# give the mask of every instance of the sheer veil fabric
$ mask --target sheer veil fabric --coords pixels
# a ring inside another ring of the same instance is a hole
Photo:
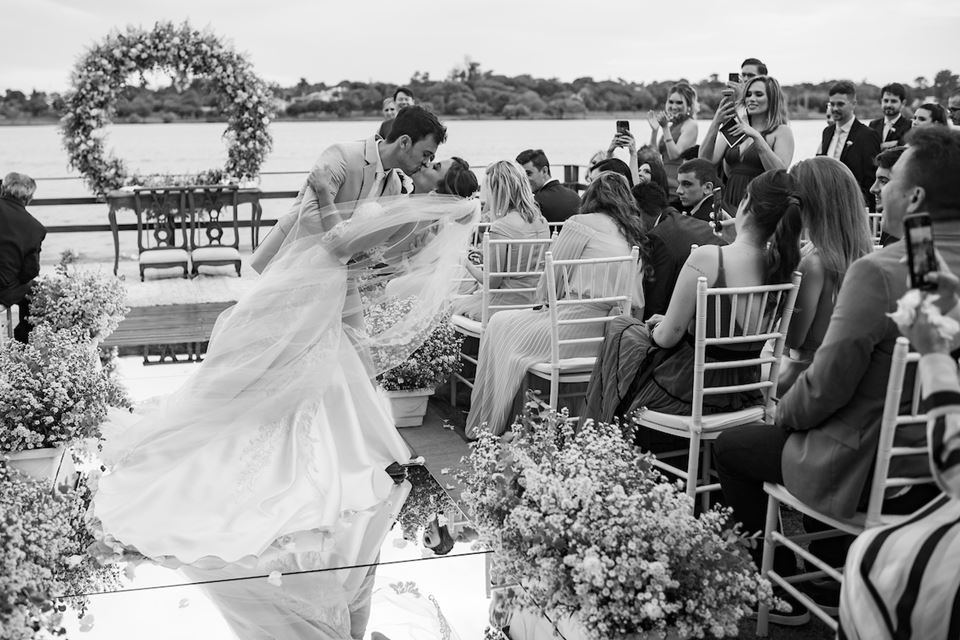
[[[233,563],[256,565],[256,560],[286,536],[299,535],[323,541],[343,519],[378,506],[394,486],[385,469],[391,462],[409,460],[410,452],[393,425],[388,403],[372,381],[374,375],[401,362],[424,340],[431,325],[447,305],[456,285],[454,278],[479,213],[478,202],[430,194],[335,206],[346,221],[327,231],[319,222],[327,212],[302,213],[277,254],[248,293],[217,319],[204,362],[178,391],[129,415],[115,416],[105,428],[104,462],[108,470],[99,481],[91,513],[104,535],[100,545],[118,551],[131,550],[169,566],[218,567]],[[403,312],[368,328],[363,321],[364,312],[401,300]]]

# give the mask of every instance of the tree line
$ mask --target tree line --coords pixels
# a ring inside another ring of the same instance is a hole
[[[429,73],[416,71],[406,85],[414,92],[417,102],[444,116],[515,119],[539,117],[558,118],[583,117],[589,114],[643,111],[663,106],[670,87],[679,80],[636,82],[621,79],[600,81],[587,76],[566,82],[553,78],[536,78],[529,75],[507,76],[482,69],[479,63],[468,59],[441,79],[432,79]],[[383,98],[392,94],[396,86],[390,83],[345,81],[332,85],[310,82],[303,78],[293,87],[272,86],[279,119],[353,118],[380,115]],[[134,85],[125,87],[113,107],[113,122],[223,121],[223,100],[210,81],[197,77],[184,91],[172,86],[156,89]],[[0,101],[0,124],[56,120],[63,114],[64,102],[62,94],[7,89]],[[816,117],[825,111],[831,81],[783,86],[791,117]],[[960,87],[958,75],[947,69],[937,72],[931,81],[923,76],[902,83],[909,92],[908,103],[918,104],[931,96],[942,103]],[[719,103],[724,82],[714,73],[707,78],[690,82],[698,91],[701,117],[711,117]],[[858,117],[877,117],[881,85],[858,82]]]

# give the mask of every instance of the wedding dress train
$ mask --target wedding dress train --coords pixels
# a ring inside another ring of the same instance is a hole
[[[384,469],[395,461],[406,462],[411,453],[394,426],[387,401],[370,377],[406,357],[425,337],[424,333],[453,292],[455,272],[476,215],[476,203],[428,195],[382,202],[326,234],[316,218],[302,219],[252,289],[217,320],[204,362],[179,390],[140,414],[113,420],[105,434],[104,459],[109,471],[100,479],[90,512],[103,530],[103,545],[133,551],[164,564],[205,569],[231,564],[257,566],[256,558],[294,538],[320,547],[343,520],[382,504],[394,484]],[[344,307],[362,299],[363,306],[380,304],[399,297],[413,300],[405,315],[378,333],[342,324],[341,319],[359,310]],[[386,250],[363,253],[374,242]]]

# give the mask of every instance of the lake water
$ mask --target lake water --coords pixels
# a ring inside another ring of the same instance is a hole
[[[544,148],[553,165],[585,164],[596,150],[605,149],[614,132],[614,118],[574,120],[447,120],[448,142],[440,147],[438,157],[461,156],[478,168],[500,159],[513,158],[524,148]],[[107,146],[127,164],[128,170],[143,173],[185,173],[224,166],[227,150],[222,138],[224,123],[116,124],[108,128]],[[269,126],[275,143],[263,166],[261,184],[264,190],[298,190],[306,173],[324,148],[334,143],[367,137],[375,131],[379,122],[371,121],[275,122]],[[86,186],[68,166],[57,125],[0,127],[0,172],[21,171],[38,179],[37,198],[90,196]],[[34,207],[30,210],[46,225],[56,225],[106,222],[106,205],[59,207]],[[796,142],[795,161],[814,156],[824,124],[821,120],[791,122]],[[109,234],[84,234],[82,251],[94,260],[113,253]],[[264,202],[264,218],[271,218],[283,213],[290,204],[281,199]],[[634,119],[631,126],[640,145],[648,141],[650,128],[644,120]],[[709,121],[699,121],[700,137],[706,133]],[[57,236],[55,245],[77,241]],[[45,262],[56,257],[45,245]],[[553,173],[562,179],[559,167]]]

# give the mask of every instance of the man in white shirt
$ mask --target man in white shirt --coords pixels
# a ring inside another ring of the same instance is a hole
[[[831,123],[824,129],[820,146],[816,155],[824,155],[837,159],[850,169],[862,191],[868,209],[874,211],[875,201],[870,189],[875,179],[875,166],[873,160],[880,151],[880,135],[856,119],[854,112],[857,103],[855,86],[849,81],[839,81],[830,87],[828,108]]]
[[[903,140],[911,126],[910,120],[902,115],[902,108],[906,100],[906,89],[899,83],[890,83],[881,89],[881,105],[883,116],[870,122],[868,126],[880,135],[881,143],[881,149],[885,150],[891,148],[903,145]]]

